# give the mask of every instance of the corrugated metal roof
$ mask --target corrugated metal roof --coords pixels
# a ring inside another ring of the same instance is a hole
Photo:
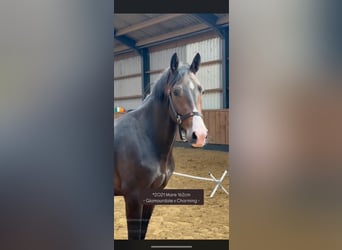
[[[131,25],[148,20],[149,19],[158,16],[162,15],[160,14],[115,14],[114,17],[114,25],[115,29],[119,29],[124,28],[130,25]]]
[[[114,29],[115,33],[114,50],[115,54],[133,50],[134,49],[129,49],[129,46],[138,48],[143,46],[146,47],[153,45],[153,43],[159,43],[175,37],[179,37],[203,30],[215,30],[209,23],[194,14],[114,14]],[[218,28],[228,25],[228,14],[208,14],[204,15],[210,20],[216,20],[216,24],[213,24]],[[126,46],[122,45],[126,43]]]

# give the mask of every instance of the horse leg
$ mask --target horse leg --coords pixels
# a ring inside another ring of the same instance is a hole
[[[141,225],[142,209],[142,205],[139,201],[138,196],[125,196],[126,214],[127,223],[128,237],[129,240],[140,240],[141,238]]]
[[[149,222],[154,209],[154,205],[143,205],[142,221],[141,228],[141,239],[145,239],[145,235],[146,235]]]

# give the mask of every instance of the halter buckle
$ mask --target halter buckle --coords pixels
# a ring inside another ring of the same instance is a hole
[[[179,126],[182,122],[181,116],[179,115],[177,115],[177,119],[176,120],[178,125],[179,123]]]

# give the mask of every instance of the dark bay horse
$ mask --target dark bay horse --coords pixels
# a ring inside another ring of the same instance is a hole
[[[202,87],[195,75],[200,65],[200,54],[196,55],[190,65],[180,65],[176,52],[171,59],[170,66],[156,82],[151,93],[139,108],[119,118],[114,121],[114,195],[123,195],[125,200],[128,235],[128,239],[145,239],[149,221],[155,205],[142,205],[141,200],[141,192],[146,189],[159,189],[165,187],[174,170],[174,162],[172,151],[178,126],[181,136],[185,137],[193,147],[202,147],[206,144],[207,129],[203,121],[201,113],[202,103]]]

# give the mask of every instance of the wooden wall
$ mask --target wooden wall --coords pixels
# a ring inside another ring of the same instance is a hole
[[[208,144],[219,144],[228,145],[229,143],[229,110],[227,109],[220,109],[216,110],[203,110],[203,114],[204,122],[206,126],[208,129]],[[125,114],[119,113],[114,113],[114,119],[123,115]],[[177,130],[177,135],[176,140],[180,142],[180,139]]]
[[[208,143],[217,144],[229,144],[229,113],[228,109],[222,109],[218,110],[203,110],[204,123],[205,123],[208,129]]]
[[[202,111],[204,120],[204,122],[208,130],[208,144],[221,144],[228,145],[229,143],[229,110],[227,109],[220,109],[216,110],[204,110]],[[178,134],[179,134],[177,130],[177,135],[176,139],[177,141],[181,141]]]

